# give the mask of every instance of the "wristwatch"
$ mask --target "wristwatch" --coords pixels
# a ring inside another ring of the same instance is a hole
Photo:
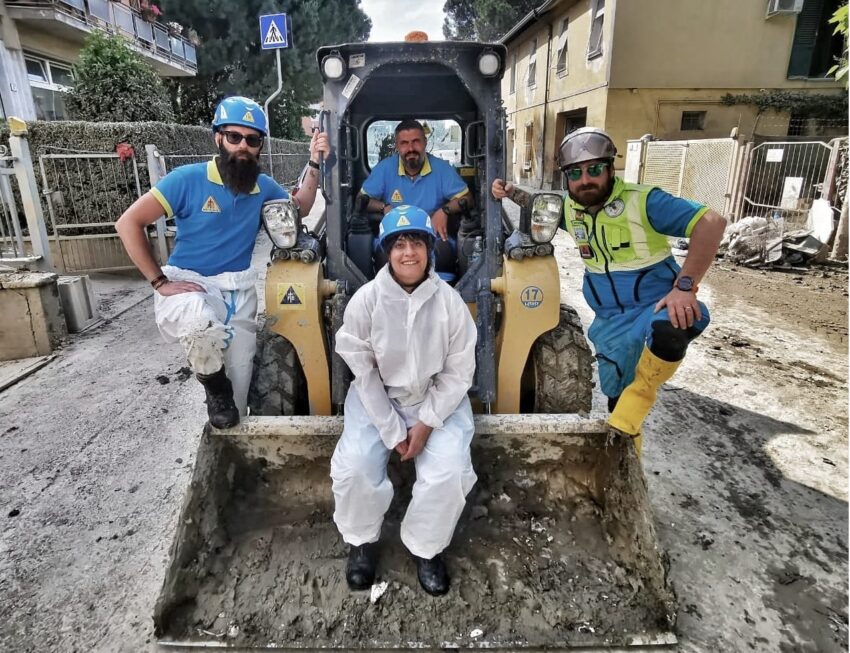
[[[675,286],[676,288],[682,291],[689,292],[694,289],[694,279],[689,276],[681,276],[676,279]]]

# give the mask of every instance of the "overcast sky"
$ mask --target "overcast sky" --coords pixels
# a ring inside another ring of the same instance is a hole
[[[361,0],[361,6],[363,10],[370,18],[372,22],[372,28],[369,41],[373,42],[388,41],[401,41],[408,32],[415,30],[426,32],[432,41],[443,40],[442,27],[444,15],[443,6],[446,0]]]

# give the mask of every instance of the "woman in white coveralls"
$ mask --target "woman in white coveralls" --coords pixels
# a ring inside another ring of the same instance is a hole
[[[425,591],[435,596],[447,593],[450,579],[440,553],[448,546],[465,503],[465,498],[477,479],[471,464],[470,446],[475,428],[467,392],[472,382],[475,363],[476,327],[462,297],[433,272],[432,255],[435,236],[428,213],[416,207],[403,205],[394,208],[381,221],[379,238],[389,260],[374,279],[355,292],[346,309],[342,326],[336,335],[336,350],[354,374],[345,403],[344,429],[330,464],[335,505],[334,520],[345,542],[351,545],[345,574],[351,590],[367,589],[374,581],[381,524],[393,497],[393,487],[385,469],[392,450],[399,452],[402,461],[414,460],[417,475],[411,501],[401,526],[401,539],[416,561],[418,580]]]

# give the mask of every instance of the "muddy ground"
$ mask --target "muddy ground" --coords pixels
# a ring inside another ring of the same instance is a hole
[[[670,556],[670,575],[679,600],[678,651],[847,651],[847,274],[835,268],[785,272],[749,270],[720,263],[703,284],[700,295],[712,308],[713,324],[693,345],[685,364],[662,392],[647,425],[643,461],[660,544]],[[184,373],[178,347],[162,345],[153,326],[149,298],[97,328],[72,337],[52,363],[0,393],[0,649],[13,651],[155,651],[151,616],[166,570],[167,558],[204,422],[201,388]],[[581,273],[578,258],[559,235],[563,299],[577,305],[585,322],[590,317],[578,294]],[[454,591],[467,598],[462,571],[457,571]],[[331,597],[343,605],[347,597]]]

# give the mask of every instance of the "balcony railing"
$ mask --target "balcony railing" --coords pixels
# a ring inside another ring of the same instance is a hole
[[[181,35],[171,34],[163,23],[146,21],[138,10],[112,0],[6,0],[6,7],[26,7],[51,8],[91,27],[96,27],[132,39],[139,48],[192,70],[197,70],[197,59],[195,46]]]

